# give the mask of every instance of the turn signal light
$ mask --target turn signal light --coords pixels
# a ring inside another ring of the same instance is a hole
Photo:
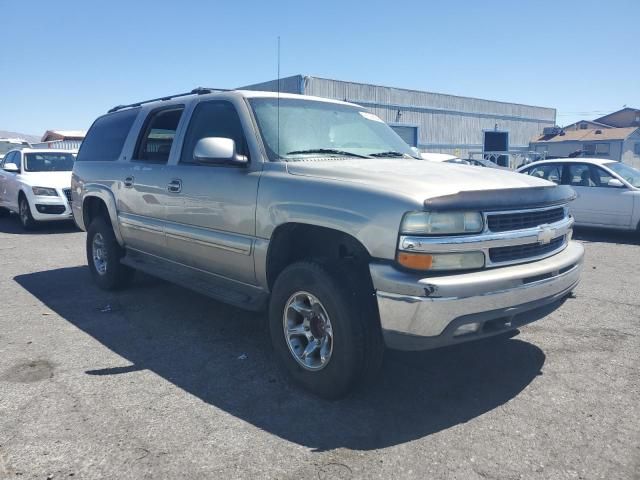
[[[427,254],[423,254],[403,252],[398,252],[397,257],[397,262],[401,265],[407,268],[418,270],[426,270],[431,269],[433,263],[433,259],[432,255]]]

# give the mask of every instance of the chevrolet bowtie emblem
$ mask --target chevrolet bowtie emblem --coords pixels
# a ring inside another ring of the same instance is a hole
[[[539,232],[537,237],[538,241],[538,243],[544,245],[549,244],[554,237],[555,232],[554,229],[550,228],[551,227],[542,226],[540,231]]]

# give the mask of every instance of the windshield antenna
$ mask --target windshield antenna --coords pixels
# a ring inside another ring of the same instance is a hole
[[[277,38],[277,155],[280,160],[280,35]]]

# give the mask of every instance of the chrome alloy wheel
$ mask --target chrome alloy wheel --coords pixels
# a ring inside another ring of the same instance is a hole
[[[92,245],[92,255],[94,266],[98,274],[102,275],[106,274],[108,262],[107,248],[106,250],[104,239],[101,233],[96,233],[93,238]]]
[[[333,348],[333,332],[329,317],[323,305],[313,294],[303,291],[298,291],[291,296],[286,303],[283,316],[283,328],[286,342],[291,353],[296,360],[303,368],[313,371],[320,370],[326,366],[330,360]]]

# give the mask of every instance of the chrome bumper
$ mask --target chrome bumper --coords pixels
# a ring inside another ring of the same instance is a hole
[[[564,250],[550,257],[530,263],[466,273],[426,277],[401,271],[390,264],[372,263],[370,268],[373,284],[376,291],[381,323],[386,343],[391,348],[407,350],[420,350],[478,338],[503,332],[537,320],[557,307],[557,302],[566,296],[579,282],[583,262],[584,250],[581,244],[571,241]],[[462,324],[479,323],[478,332],[458,336],[456,331]]]

